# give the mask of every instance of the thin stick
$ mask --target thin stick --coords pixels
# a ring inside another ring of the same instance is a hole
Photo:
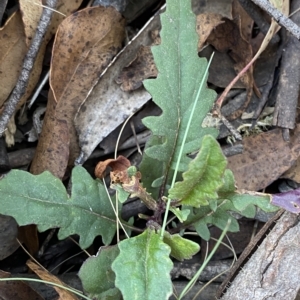
[[[28,84],[29,77],[35,61],[38,52],[44,36],[48,27],[50,23],[53,12],[53,9],[55,9],[57,0],[47,0],[46,3],[47,8],[45,7],[41,16],[36,32],[29,49],[26,55],[24,60],[22,69],[17,83],[5,105],[3,112],[0,118],[0,136],[2,136],[6,128],[9,121],[13,114],[18,103],[25,92]]]
[[[299,40],[300,38],[300,27],[290,19],[286,16],[283,14],[272,5],[270,3],[268,0],[252,0],[252,2],[253,2],[265,11],[271,16],[275,19],[278,24],[284,27],[293,35]]]

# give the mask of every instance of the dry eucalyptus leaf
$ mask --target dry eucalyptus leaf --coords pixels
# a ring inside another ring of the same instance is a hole
[[[114,26],[115,19],[107,19],[109,16],[114,15],[121,20],[120,15],[111,8],[106,9],[99,7],[84,10],[65,20],[60,28],[55,42],[51,75],[51,83],[57,93],[57,97],[55,101],[52,92],[49,91],[48,103],[42,131],[34,158],[31,167],[32,174],[39,174],[47,170],[59,178],[63,177],[70,158],[70,150],[72,150],[73,158],[78,151],[78,147],[73,122],[74,115],[78,107],[97,80],[100,72],[105,67],[100,63],[100,59],[104,59],[105,64],[112,55],[110,48],[114,45],[114,32],[123,29],[117,26],[111,32],[110,27]],[[106,22],[105,26],[98,24],[105,19]],[[65,89],[59,84],[60,79],[65,85]],[[119,35],[116,44],[121,44]],[[99,35],[99,29],[103,26],[103,31]],[[68,59],[73,60],[73,65]],[[77,44],[78,39],[82,41]],[[73,133],[72,137],[69,132]],[[92,32],[89,31],[91,27]],[[69,40],[73,37],[72,41]]]
[[[51,91],[49,91],[46,113],[43,124],[43,129],[41,133],[36,151],[31,165],[30,172],[36,175],[41,173],[47,170],[51,172],[56,177],[61,179],[64,175],[67,167],[69,155],[69,132],[68,127],[66,121],[60,120],[57,119],[55,113],[56,103],[54,99],[53,95]]]
[[[26,38],[26,43],[28,48],[30,47],[31,43],[36,31],[37,26],[39,22],[43,9],[42,5],[42,1],[36,1],[34,2],[26,0],[21,0],[19,1],[20,9],[22,14],[22,18],[24,26],[24,30]]]
[[[96,84],[100,75],[121,47],[125,34],[125,21],[120,14],[113,7],[92,7],[80,11],[64,20],[59,27],[54,44],[52,61],[50,75],[50,85],[54,95],[57,105],[55,114],[57,119],[66,121],[69,129],[70,143],[70,155],[69,161],[72,165],[75,159],[79,154],[79,147],[76,133],[73,121],[76,113],[81,103],[87,96],[92,87]]]
[[[81,150],[80,158],[76,159],[76,163],[81,164],[85,162],[92,152],[101,141],[130,115],[143,106],[151,97],[147,91],[142,87],[131,92],[124,92],[114,80],[119,76],[121,72],[136,56],[141,45],[148,46],[152,44],[152,40],[150,36],[151,32],[160,28],[160,22],[158,16],[148,22],[135,38],[119,53],[117,57],[107,69],[91,93],[80,107],[75,119],[75,125],[78,133]]]
[[[300,153],[300,125],[295,130],[290,142],[283,141],[281,129],[276,129],[253,136],[247,137],[243,139],[243,153],[228,158],[228,168],[231,169],[234,175],[238,189],[244,189],[254,191],[260,190],[266,187],[279,177],[295,163]]]
[[[18,11],[14,13],[6,23],[5,26],[0,29],[0,80],[1,84],[0,93],[0,107],[2,106],[10,94],[16,83],[20,72],[22,68],[23,60],[26,54],[27,49],[21,16],[21,13]]]
[[[62,0],[57,0],[57,12],[54,12],[52,17],[50,26],[48,28],[41,45],[32,70],[29,79],[27,88],[25,93],[18,104],[17,109],[19,109],[28,99],[31,95],[37,84],[39,80],[42,69],[44,56],[47,44],[51,40],[53,36],[56,32],[59,25],[64,19],[74,11],[78,9],[82,1],[83,0],[70,0],[66,1]],[[30,29],[35,33],[36,27]],[[22,0],[27,3],[31,1],[26,0]],[[33,6],[37,5],[32,4]]]

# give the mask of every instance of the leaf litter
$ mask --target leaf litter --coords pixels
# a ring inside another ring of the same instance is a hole
[[[101,140],[126,119],[129,115],[137,110],[151,98],[141,85],[143,79],[158,76],[149,47],[153,41],[149,36],[160,27],[157,17],[147,25],[144,30],[128,45],[124,49],[104,72],[98,82],[99,74],[107,65],[90,79],[89,83],[85,86],[86,80],[70,86],[71,104],[61,104],[66,92],[68,93],[66,81],[70,81],[71,76],[66,76],[65,70],[71,65],[67,62],[55,61],[53,58],[51,85],[54,91],[54,95],[49,94],[47,116],[44,122],[44,130],[49,134],[41,133],[39,148],[31,169],[33,173],[38,174],[47,168],[59,178],[63,178],[69,161],[70,166],[81,151],[81,157],[76,161],[81,164],[85,162]],[[238,188],[245,188],[249,190],[261,190],[277,179],[292,166],[299,156],[298,137],[298,125],[289,142],[285,141],[282,137],[282,133],[279,129],[243,138],[244,153],[229,158],[229,167],[235,175]],[[247,31],[248,25],[240,18],[237,12],[231,21],[232,16],[215,12],[217,21],[211,23],[204,41],[210,42],[217,50],[229,52],[235,62],[230,63],[232,68],[238,70],[251,58],[252,42]],[[237,38],[242,43],[242,36],[246,38],[245,52],[242,45],[233,44],[225,50],[217,47],[221,40],[216,38],[217,28],[225,24],[231,24],[231,29],[227,31],[228,40]],[[256,85],[261,86],[262,82],[254,77],[251,69],[242,83],[238,83],[236,87],[246,87],[251,90]],[[86,88],[80,100],[76,104],[71,101],[79,94],[76,89],[81,83],[83,86],[79,93]],[[68,53],[70,47],[60,48],[55,44],[57,54]],[[30,38],[30,31],[26,31],[26,35],[21,34],[23,43],[26,47],[25,40]],[[74,124],[79,137],[80,151],[79,149]],[[208,22],[209,10],[203,17]],[[44,156],[46,152],[50,152],[50,159]],[[215,222],[220,224],[225,220],[219,219]],[[257,63],[256,69],[261,67],[261,63]],[[70,32],[74,33],[75,29],[71,27]],[[81,66],[76,60],[74,65]],[[238,34],[234,36],[229,35],[234,32]],[[208,234],[206,232],[202,232],[203,237]],[[5,67],[6,73],[10,67]],[[225,85],[220,83],[219,88]],[[72,68],[67,69],[72,73]],[[119,116],[117,111],[122,111]],[[296,178],[295,174],[290,177]],[[113,55],[107,61],[111,60]],[[90,91],[94,85],[94,89]]]

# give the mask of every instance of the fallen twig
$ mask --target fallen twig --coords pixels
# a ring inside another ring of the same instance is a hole
[[[9,98],[6,102],[4,109],[0,118],[0,136],[2,136],[4,132],[11,117],[15,111],[15,109],[23,94],[25,93],[31,71],[33,67],[35,60],[41,44],[46,31],[50,23],[53,12],[53,10],[56,6],[57,0],[47,0],[34,37],[27,53],[24,60],[23,65],[18,81]]]
[[[268,0],[252,0],[254,3],[260,7],[276,20],[276,22],[280,25],[284,27],[293,35],[299,40],[300,38],[300,27],[296,24],[289,18],[282,13],[273,6],[272,6]]]

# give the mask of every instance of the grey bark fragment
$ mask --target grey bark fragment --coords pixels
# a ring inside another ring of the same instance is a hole
[[[272,230],[249,260],[240,271],[226,292],[221,298],[223,300],[238,300],[251,299],[255,300],[268,299],[288,300],[295,299],[300,286],[300,270],[299,266],[300,262],[300,231],[299,216],[291,213],[285,212]]]

